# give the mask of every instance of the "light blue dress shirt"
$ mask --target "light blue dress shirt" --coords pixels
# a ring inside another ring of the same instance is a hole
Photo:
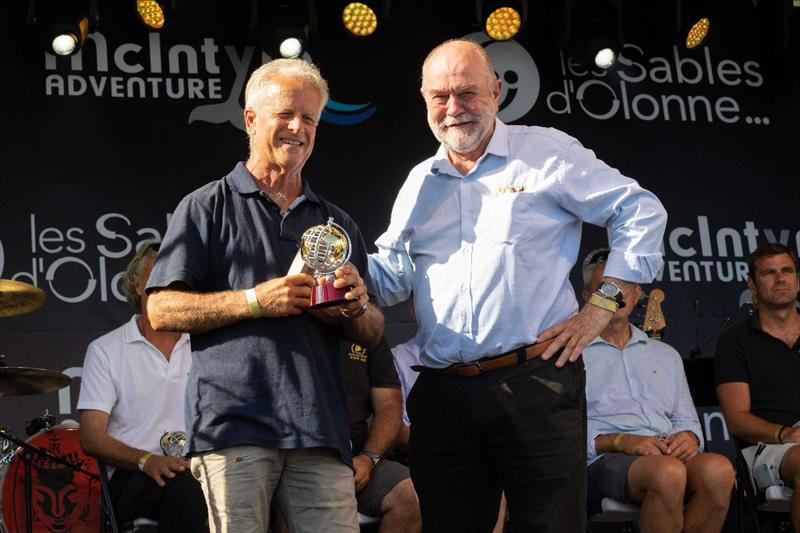
[[[625,348],[621,350],[597,336],[582,352],[586,371],[587,424],[587,457],[589,465],[598,458],[595,446],[595,439],[598,435],[623,432],[651,436],[663,433],[669,435],[688,430],[698,436],[701,451],[703,447],[703,436],[696,409],[688,387],[682,360],[678,352],[665,343],[649,338],[640,330],[631,324],[632,336]]]
[[[377,239],[378,252],[370,257],[369,268],[381,305],[391,305],[406,300],[413,291],[424,365],[436,367],[469,362],[535,342],[541,331],[572,316],[579,308],[568,277],[578,254],[583,221],[608,228],[612,251],[606,265],[606,275],[634,282],[650,282],[662,267],[661,244],[666,222],[666,211],[655,196],[601,161],[575,139],[555,129],[506,125],[498,120],[486,151],[471,171],[464,177],[451,165],[444,148],[412,170],[397,197],[387,231]]]

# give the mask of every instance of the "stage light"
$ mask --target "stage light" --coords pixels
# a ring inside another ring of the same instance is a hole
[[[296,58],[303,54],[303,44],[301,40],[295,37],[289,37],[282,41],[279,46],[279,53],[284,58]]]
[[[603,48],[598,51],[595,55],[594,62],[597,67],[604,69],[608,69],[615,63],[617,54],[613,49],[609,48]]]
[[[522,21],[520,13],[516,10],[510,7],[502,7],[493,11],[486,19],[485,26],[485,30],[488,36],[497,41],[503,41],[508,40],[516,36],[520,29]]]
[[[67,56],[73,54],[78,46],[78,42],[74,34],[58,34],[52,41],[51,48],[58,55]]]
[[[287,0],[270,2],[264,2],[257,0],[251,0],[251,18],[250,27],[260,49],[271,57],[297,58],[302,56],[308,48],[313,27],[316,27],[316,13],[312,2],[292,1]]]
[[[685,43],[686,48],[691,49],[698,46],[704,42],[709,32],[710,26],[710,19],[703,17],[693,24],[686,36]]]
[[[163,2],[159,2],[154,0],[136,0],[136,10],[139,20],[146,26],[152,29],[160,29],[164,27],[166,19],[165,14],[166,5],[164,7]]]
[[[579,0],[574,3],[569,11],[569,37],[567,41],[567,48],[570,55],[575,61],[589,68],[593,66],[606,70],[615,64],[622,42],[618,10],[606,0]]]
[[[346,5],[342,12],[342,20],[345,28],[352,34],[356,36],[363,37],[371,35],[376,31],[378,23],[375,11],[369,6],[360,2],[353,2]]]
[[[32,21],[37,22],[41,20],[44,24],[43,28],[45,45],[53,53],[62,56],[75,55],[81,49],[94,25],[90,24],[90,20],[97,21],[97,7],[96,2],[84,2],[76,0],[56,2],[52,0],[40,4]]]
[[[513,0],[490,0],[476,5],[476,13],[481,16],[479,21],[485,32],[490,38],[496,41],[505,41],[514,38],[519,32],[524,24],[527,11],[527,1]]]

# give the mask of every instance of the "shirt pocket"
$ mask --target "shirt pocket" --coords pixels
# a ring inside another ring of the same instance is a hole
[[[488,235],[493,242],[508,245],[532,238],[531,228],[536,221],[536,213],[533,206],[534,200],[532,193],[502,193],[489,198],[485,201],[482,216],[483,220],[489,227]]]

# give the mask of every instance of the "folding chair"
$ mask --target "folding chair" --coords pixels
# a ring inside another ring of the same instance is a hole
[[[751,476],[745,460],[738,445],[736,445],[736,490],[743,508],[742,512],[748,512],[752,522],[752,528],[746,528],[743,515],[740,521],[740,530],[752,529],[756,533],[762,533],[762,523],[767,522],[773,532],[784,531],[790,522],[791,503],[793,492],[791,488],[781,485],[775,485],[768,487],[763,493],[759,493]]]
[[[639,507],[633,504],[620,501],[607,497],[602,499],[601,504],[601,512],[590,516],[588,522],[603,523],[624,523],[622,531],[628,533],[633,530],[632,524],[639,522]]]
[[[104,462],[97,460],[101,486],[101,509],[102,513],[101,524],[101,533],[105,533],[109,523],[112,533],[119,533],[118,527],[108,486],[108,475],[106,466]]]
[[[358,512],[358,520],[360,529],[377,529],[381,521],[381,517],[374,517],[362,514],[363,513]]]

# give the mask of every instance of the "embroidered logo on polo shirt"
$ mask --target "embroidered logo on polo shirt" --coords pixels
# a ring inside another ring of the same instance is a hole
[[[352,360],[364,363],[367,362],[368,356],[367,349],[355,343],[352,343],[349,350],[348,357]]]

